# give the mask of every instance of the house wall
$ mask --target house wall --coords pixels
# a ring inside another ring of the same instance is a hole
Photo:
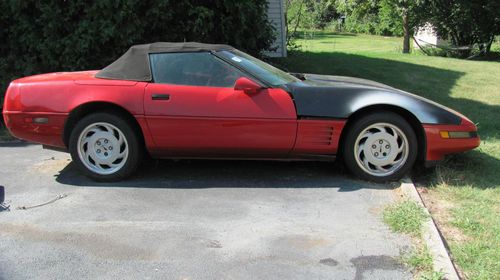
[[[284,16],[285,8],[284,0],[268,0],[268,13],[267,11],[268,18],[271,23],[275,28],[276,34],[276,40],[273,46],[277,48],[274,52],[264,52],[265,55],[272,57],[286,57],[287,53],[286,52],[286,24]]]
[[[418,42],[421,46],[432,45],[441,45],[447,42],[437,35],[437,34],[434,30],[432,24],[428,23],[421,27],[420,27],[414,37]]]

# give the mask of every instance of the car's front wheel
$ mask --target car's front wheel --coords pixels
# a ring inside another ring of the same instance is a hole
[[[414,131],[407,121],[399,115],[391,112],[380,112],[363,116],[354,122],[347,132],[344,141],[343,154],[345,162],[347,166],[353,174],[361,178],[377,182],[381,182],[400,179],[403,176],[411,169],[416,159],[418,150],[417,139]]]
[[[86,175],[98,181],[114,181],[123,179],[131,174],[137,169],[142,157],[142,151],[139,144],[140,142],[137,135],[127,121],[115,114],[103,112],[101,113],[95,113],[87,116],[77,123],[70,136],[69,146],[69,150],[73,160],[77,167]]]

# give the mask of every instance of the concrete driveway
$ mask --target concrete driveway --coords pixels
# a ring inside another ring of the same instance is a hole
[[[140,174],[126,182],[103,184],[90,181],[75,170],[67,154],[44,150],[39,145],[17,144],[0,144],[0,184],[6,188],[6,200],[10,202],[11,210],[0,212],[0,279],[279,279],[409,279],[413,276],[399,261],[400,255],[410,249],[410,239],[391,232],[381,219],[381,210],[397,196],[393,189],[396,185],[378,185],[356,180],[340,171],[338,166],[330,163],[303,163],[224,161],[162,161],[144,166]],[[47,205],[26,210],[15,209],[21,206],[31,206],[49,201],[62,194],[68,196]]]

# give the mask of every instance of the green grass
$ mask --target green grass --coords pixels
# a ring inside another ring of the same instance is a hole
[[[417,53],[406,55],[400,53],[402,42],[401,38],[396,38],[366,35],[339,34],[324,32],[315,32],[314,37],[309,34],[297,42],[302,48],[290,54],[288,58],[275,61],[291,72],[299,72],[351,76],[375,80],[426,97],[463,113],[477,123],[482,141],[478,149],[451,157],[438,169],[423,170],[415,174],[414,178],[428,188],[430,198],[439,199],[450,206],[445,215],[434,215],[439,223],[458,231],[465,238],[455,238],[453,231],[444,233],[450,245],[452,255],[456,263],[468,279],[500,279],[500,190],[500,63],[492,61],[472,61],[441,57],[430,57]],[[500,49],[498,41],[492,49]]]
[[[402,233],[410,235],[415,241],[415,247],[412,252],[402,257],[402,262],[411,268],[415,273],[416,279],[441,279],[442,275],[433,271],[433,259],[427,247],[422,240],[422,224],[429,218],[422,207],[413,201],[405,200],[386,207],[383,212],[383,221],[395,232]]]
[[[498,189],[493,188],[485,189],[480,189],[476,188],[472,185],[459,186],[448,184],[446,181],[439,184],[431,193],[441,201],[452,199],[454,206],[450,211],[450,219],[446,222],[451,226],[460,230],[465,235],[465,240],[454,240],[452,235],[450,245],[454,259],[459,265],[469,279],[500,279],[500,238],[499,208]],[[448,177],[456,171],[452,170],[439,171]]]
[[[412,267],[417,270],[422,271],[426,274],[428,274],[433,271],[433,259],[431,254],[426,246],[422,246],[422,247],[416,250],[404,258],[404,262],[408,265]]]
[[[419,280],[441,280],[444,278],[444,274],[442,272],[430,271],[431,272],[426,272],[422,273],[419,277]]]
[[[419,237],[421,235],[421,231],[422,225],[426,220],[427,216],[423,209],[419,205],[412,201],[406,200],[393,205],[388,206],[383,213],[383,218],[385,223],[388,224],[393,231],[408,234],[415,237]]]
[[[414,278],[421,280],[441,280],[444,278],[444,274],[442,272],[438,272],[433,270],[433,259],[431,254],[426,246],[420,245],[415,251],[403,258],[403,262],[407,265],[413,268],[417,272]]]

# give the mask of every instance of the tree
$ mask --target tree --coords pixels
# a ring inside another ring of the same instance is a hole
[[[479,51],[486,54],[490,51],[495,35],[500,34],[500,1],[482,0],[426,0],[425,4],[428,8],[429,20],[435,28],[438,34],[445,39],[450,39],[453,46],[463,46],[468,47],[463,50],[460,55],[465,57],[470,55],[473,45],[477,45]]]
[[[410,40],[415,28],[421,24],[425,12],[422,5],[422,0],[339,0],[337,3],[337,8],[347,15],[349,25],[354,21],[356,26],[361,24],[365,26],[362,30],[369,33],[384,35],[403,35],[403,53],[410,53]]]
[[[285,0],[285,15],[287,39],[287,45],[290,47],[294,47],[293,41],[296,37],[298,28],[309,29],[324,29],[333,20],[339,16],[336,9],[335,0]]]
[[[323,29],[334,19],[340,16],[337,11],[335,5],[335,0],[307,0],[306,3],[307,10],[311,15],[311,19],[313,27],[319,29]]]
[[[410,40],[413,35],[415,28],[421,24],[423,18],[422,1],[420,0],[381,0],[380,6],[387,10],[391,10],[398,14],[402,24],[401,25],[403,32],[403,53],[410,53]]]
[[[388,5],[386,0],[379,3],[378,18],[378,30],[381,35],[390,36],[403,36],[403,25],[399,11],[395,9],[393,5]]]
[[[303,16],[306,13],[305,8],[306,0],[286,0],[285,5],[285,10],[286,32],[287,46],[292,46],[297,33],[297,29],[301,26],[302,22]]]
[[[392,33],[388,34],[386,32],[379,29],[379,20],[378,16],[379,12],[379,5],[378,7],[379,0],[336,0],[337,11],[345,17],[344,27],[345,31],[355,33],[380,34],[385,33],[382,35],[393,35]]]

